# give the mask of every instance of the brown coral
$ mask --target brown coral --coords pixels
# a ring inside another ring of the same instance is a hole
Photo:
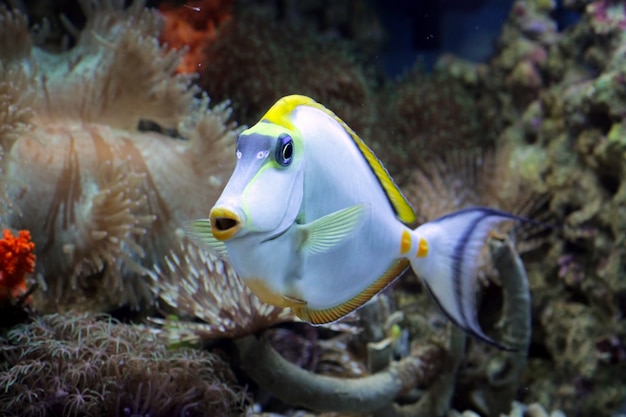
[[[40,294],[39,307],[50,309],[76,304],[96,310],[128,303],[136,307],[153,297],[141,277],[149,266],[160,262],[177,238],[175,231],[186,219],[204,216],[232,168],[234,158],[230,158],[235,134],[228,120],[231,111],[222,104],[208,110],[208,98],[198,99],[188,76],[174,74],[181,54],[167,51],[156,41],[162,24],[159,14],[144,8],[143,2],[135,2],[125,11],[121,2],[94,3],[82,2],[88,23],[72,49],[56,54],[30,47],[25,18],[17,12],[2,12],[0,28],[0,56],[2,60],[0,114],[10,122],[4,125],[0,143],[7,155],[3,161],[5,206],[10,206],[2,220],[11,227],[30,229],[37,248],[37,278],[45,284],[46,291]],[[157,125],[160,131],[176,131],[179,137],[175,138],[153,131],[140,131],[139,126],[145,120]]]
[[[232,21],[223,26],[217,39],[206,50],[207,61],[200,75],[199,83],[211,97],[218,100],[231,99],[237,120],[249,124],[254,124],[279,97],[294,93],[308,95],[332,109],[356,131],[361,134],[371,125],[373,114],[370,86],[362,68],[349,53],[349,46],[336,39],[324,39],[311,31],[288,22],[279,22],[271,11],[245,9],[236,14]]]
[[[513,147],[504,145],[496,149],[450,149],[444,155],[432,157],[421,164],[420,168],[412,171],[406,190],[409,200],[415,203],[418,222],[422,223],[459,209],[471,206],[486,206],[498,208],[520,216],[539,221],[546,221],[550,215],[546,207],[546,197],[525,175],[525,156],[516,154]],[[539,224],[523,223],[515,226],[516,249],[521,253],[526,253],[546,243],[546,237],[549,227]],[[501,225],[500,230],[509,230]]]
[[[378,96],[379,120],[380,126],[372,144],[381,158],[385,161],[396,181],[403,185],[412,170],[422,162],[446,152],[451,148],[462,149],[470,149],[480,145],[485,146],[492,143],[495,133],[492,126],[488,129],[483,115],[477,111],[478,101],[471,89],[445,71],[427,73],[419,66],[389,86]]]
[[[177,415],[200,416],[230,416],[242,411],[245,395],[235,382],[234,376],[226,363],[217,355],[204,351],[186,349],[170,350],[160,343],[150,328],[121,324],[106,316],[80,315],[55,315],[40,316],[32,323],[14,327],[0,342],[0,405],[4,416],[114,416],[145,415],[169,417]]]

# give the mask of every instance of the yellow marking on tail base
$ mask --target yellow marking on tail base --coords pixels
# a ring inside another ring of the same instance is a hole
[[[425,257],[428,253],[429,248],[427,242],[424,238],[420,238],[417,252],[416,257]]]
[[[400,247],[400,254],[404,254],[408,253],[411,248],[412,242],[412,238],[410,233],[406,230],[405,229],[402,233]]]

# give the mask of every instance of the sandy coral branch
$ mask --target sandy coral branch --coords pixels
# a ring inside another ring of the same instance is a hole
[[[367,377],[355,379],[338,378],[318,375],[307,371],[287,361],[273,349],[266,337],[249,336],[234,340],[240,356],[242,368],[259,384],[282,400],[290,404],[302,406],[320,411],[329,411],[359,413],[368,413],[386,407],[399,395],[424,382],[421,378],[432,373],[423,371],[430,365],[418,357],[410,356],[396,363],[386,370]]]
[[[531,339],[531,303],[528,279],[522,262],[511,241],[492,238],[489,242],[489,251],[501,283],[502,305],[500,319],[494,324],[496,337],[512,350],[506,351],[500,350],[486,351],[484,346],[473,344],[468,352],[467,366],[460,370],[457,391],[479,411],[487,415],[499,415],[510,410],[511,403],[517,396],[522,374],[527,368],[528,349]]]
[[[502,318],[498,325],[501,329],[501,339],[503,344],[516,350],[523,359],[525,365],[526,353],[530,344],[531,326],[530,310],[531,306],[528,279],[522,262],[509,241],[504,240],[492,239],[489,243],[492,258],[496,268],[500,273],[504,296],[504,302]]]
[[[428,389],[420,399],[413,403],[405,405],[400,405],[394,402],[390,402],[386,407],[379,410],[375,415],[378,417],[424,417],[444,415],[450,408],[451,401],[455,390],[455,384],[457,372],[464,357],[467,336],[463,331],[456,327],[451,327],[447,350],[447,357],[437,377],[431,384]]]

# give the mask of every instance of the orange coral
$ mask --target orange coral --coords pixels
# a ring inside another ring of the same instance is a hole
[[[159,6],[160,11],[165,18],[166,24],[160,38],[161,42],[166,43],[170,48],[179,49],[185,47],[189,48],[188,52],[184,55],[177,69],[178,73],[192,73],[198,71],[206,60],[204,50],[208,44],[215,39],[217,27],[231,18],[232,10],[232,0],[197,0],[178,5],[164,3]]]
[[[17,296],[26,290],[25,278],[27,273],[33,273],[35,264],[34,244],[31,240],[30,232],[25,230],[20,230],[16,238],[9,229],[4,230],[4,237],[0,242],[0,300],[5,300]]]

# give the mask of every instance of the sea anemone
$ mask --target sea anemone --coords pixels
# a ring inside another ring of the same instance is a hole
[[[202,322],[162,320],[155,320],[165,326],[165,333],[172,342],[189,341],[211,338],[240,337],[260,331],[278,323],[296,320],[291,310],[273,306],[259,300],[235,273],[231,266],[225,261],[206,251],[199,248],[185,237],[181,237],[179,247],[173,249],[165,259],[164,268],[157,266],[149,274],[156,292],[162,300],[179,314],[200,320]]]
[[[189,76],[175,74],[182,53],[165,50],[157,41],[163,23],[157,12],[145,9],[140,0],[124,10],[122,1],[100,2],[81,2],[87,20],[83,32],[70,28],[77,38],[75,46],[59,54],[32,47],[25,17],[18,12],[0,11],[0,120],[4,121],[0,133],[0,143],[5,153],[2,163],[4,204],[3,225],[31,230],[38,260],[35,273],[44,290],[38,293],[35,304],[46,311],[73,306],[94,310],[108,309],[127,304],[136,308],[153,298],[142,276],[170,250],[170,241],[175,241],[177,228],[186,220],[205,216],[233,168],[234,131],[229,108],[222,104],[209,109],[207,97],[196,98],[199,89],[191,86]],[[139,126],[153,126],[149,132]]]

